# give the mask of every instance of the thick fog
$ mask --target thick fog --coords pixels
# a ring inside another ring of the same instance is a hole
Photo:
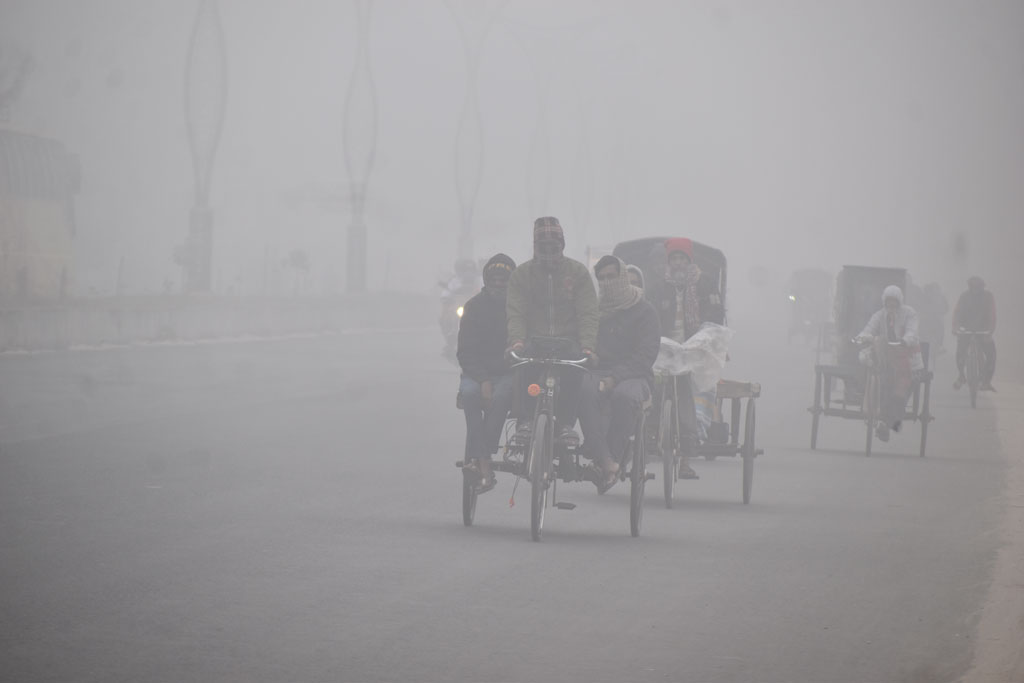
[[[21,681],[793,681],[952,681],[1002,683],[1024,680],[1024,355],[1020,295],[1024,284],[1024,0],[0,0],[0,611],[0,678]],[[501,261],[484,293],[470,301],[440,295],[457,259],[531,258],[534,219],[559,217],[567,255],[590,263],[633,237],[688,237],[725,253],[728,281],[679,266],[657,299],[606,273],[589,376],[508,369]],[[893,313],[888,356],[856,348],[852,329],[829,328],[830,306],[786,289],[795,270],[826,271],[807,289],[825,290],[844,265],[905,267],[916,285],[939,284],[952,306],[972,275],[983,276],[999,304],[998,363],[991,385],[975,353],[959,386],[949,312],[922,307],[919,348],[906,310]],[[703,388],[650,372],[659,328],[690,339]],[[539,393],[554,406],[521,412],[520,395]],[[561,411],[578,394],[581,440]],[[453,347],[480,351],[477,377]]]
[[[987,275],[994,290],[1016,287],[1016,264],[1005,255],[1024,253],[1024,123],[1024,6],[1018,2],[511,2],[373,2],[368,33],[369,70],[376,90],[376,153],[367,188],[368,287],[427,292],[455,260],[464,213],[457,191],[456,142],[469,83],[467,55],[475,55],[480,129],[464,130],[463,183],[479,185],[469,222],[477,259],[501,250],[528,259],[532,218],[556,214],[567,231],[567,252],[577,257],[635,236],[683,234],[724,249],[738,283],[759,265],[781,282],[792,268],[818,264],[832,271],[846,263],[905,266],[919,282],[938,280],[953,289],[972,271]],[[33,68],[7,119],[12,127],[60,139],[80,160],[83,181],[77,200],[76,291],[110,292],[122,257],[124,292],[159,291],[182,280],[172,255],[187,233],[193,186],[183,103],[185,64],[197,2],[111,0],[4,0],[0,44],[7,74],[19,55],[31,54]],[[356,4],[310,0],[301,3],[220,1],[227,73],[224,132],[213,163],[210,203],[214,211],[213,287],[218,291],[255,292],[291,287],[278,265],[294,249],[309,254],[308,291],[332,292],[344,289],[345,237],[350,211],[343,139],[346,96],[357,56]],[[371,116],[354,121],[356,139],[374,129]]]

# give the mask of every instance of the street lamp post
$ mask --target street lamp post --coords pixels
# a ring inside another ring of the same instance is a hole
[[[367,230],[365,216],[368,182],[375,160],[377,124],[377,106],[375,86],[369,60],[368,41],[372,0],[354,0],[356,15],[357,43],[355,64],[346,97],[344,121],[344,158],[350,181],[351,220],[348,228],[347,245],[346,290],[350,293],[364,292],[367,287]]]
[[[227,84],[226,59],[221,21],[216,0],[200,0],[191,36],[186,64],[184,101],[187,132],[194,173],[194,204],[190,214],[189,233],[185,244],[178,254],[178,259],[185,271],[185,290],[192,292],[206,292],[211,289],[213,212],[209,200],[212,169],[223,126]]]
[[[447,4],[456,21],[462,41],[466,63],[467,77],[466,91],[455,142],[455,172],[456,190],[460,207],[460,231],[458,241],[458,254],[460,258],[472,258],[474,250],[472,225],[475,205],[479,191],[484,161],[482,127],[477,85],[481,52],[490,27],[506,0],[500,0],[492,7],[478,0],[466,3],[457,11],[453,0],[448,0]]]

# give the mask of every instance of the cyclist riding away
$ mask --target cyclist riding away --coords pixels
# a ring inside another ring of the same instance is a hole
[[[644,402],[650,398],[654,376],[652,368],[658,354],[660,343],[660,327],[656,310],[643,297],[642,289],[630,284],[625,264],[615,256],[608,255],[599,260],[594,269],[598,281],[600,318],[597,336],[597,365],[584,379],[580,407],[580,425],[583,432],[585,449],[599,470],[598,488],[602,493],[617,482],[621,462]]]
[[[984,362],[981,373],[981,383],[980,390],[995,391],[991,383],[994,376],[996,360],[996,347],[992,337],[996,324],[996,308],[994,296],[991,291],[986,290],[984,279],[975,276],[968,279],[968,290],[961,295],[954,309],[952,320],[953,333],[956,334],[962,329],[972,332],[988,332],[977,339],[984,356]],[[956,354],[958,377],[954,384],[954,389],[960,389],[966,381],[964,371],[967,352],[967,340],[965,336],[958,336]]]

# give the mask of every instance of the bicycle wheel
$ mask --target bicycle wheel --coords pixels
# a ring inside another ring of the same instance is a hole
[[[674,404],[671,399],[665,398],[663,402],[658,429],[658,444],[663,464],[665,506],[668,510],[672,508],[674,485],[676,474],[677,455],[673,437],[673,412]]]
[[[966,372],[971,404],[972,409],[976,408],[977,395],[980,381],[979,361],[976,343],[972,338],[969,344],[967,354]]]
[[[753,398],[748,398],[745,420],[744,441],[742,448],[743,471],[742,495],[744,504],[749,504],[752,488],[754,461],[756,455],[755,438],[756,419],[755,410],[755,402]]]
[[[631,479],[630,514],[630,523],[631,535],[635,537],[639,536],[642,521],[644,492],[647,477],[645,462],[644,424],[645,420],[641,413],[633,442]]]
[[[864,395],[864,410],[867,427],[866,432],[866,439],[865,456],[871,455],[873,437],[875,427],[878,421],[880,383],[878,377],[873,373],[869,372],[866,377]]]
[[[475,472],[467,471],[464,467],[462,471],[463,475],[462,509],[464,525],[468,527],[473,525],[478,495],[476,488],[479,478]]]
[[[547,492],[550,481],[551,461],[550,426],[547,414],[541,413],[536,417],[530,449],[531,517],[531,536],[533,541],[539,541],[541,537],[547,500]]]

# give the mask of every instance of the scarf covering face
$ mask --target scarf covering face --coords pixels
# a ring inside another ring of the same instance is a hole
[[[535,221],[533,234],[534,240],[534,259],[543,267],[550,269],[556,268],[561,262],[563,258],[563,251],[561,250],[555,253],[540,253],[537,249],[537,243],[542,240],[554,240],[560,243],[563,250],[565,245],[563,231],[557,218],[553,217],[541,217]]]
[[[618,259],[619,275],[611,280],[598,280],[599,296],[599,309],[602,318],[611,313],[630,308],[641,300],[643,296],[643,291],[630,283],[628,273],[623,262]]]
[[[503,253],[499,253],[492,257],[484,266],[482,275],[484,283],[484,291],[498,300],[505,300],[507,293],[507,285],[508,279],[516,266],[515,261]],[[499,273],[505,274],[505,286],[498,288],[493,285],[494,276]]]

